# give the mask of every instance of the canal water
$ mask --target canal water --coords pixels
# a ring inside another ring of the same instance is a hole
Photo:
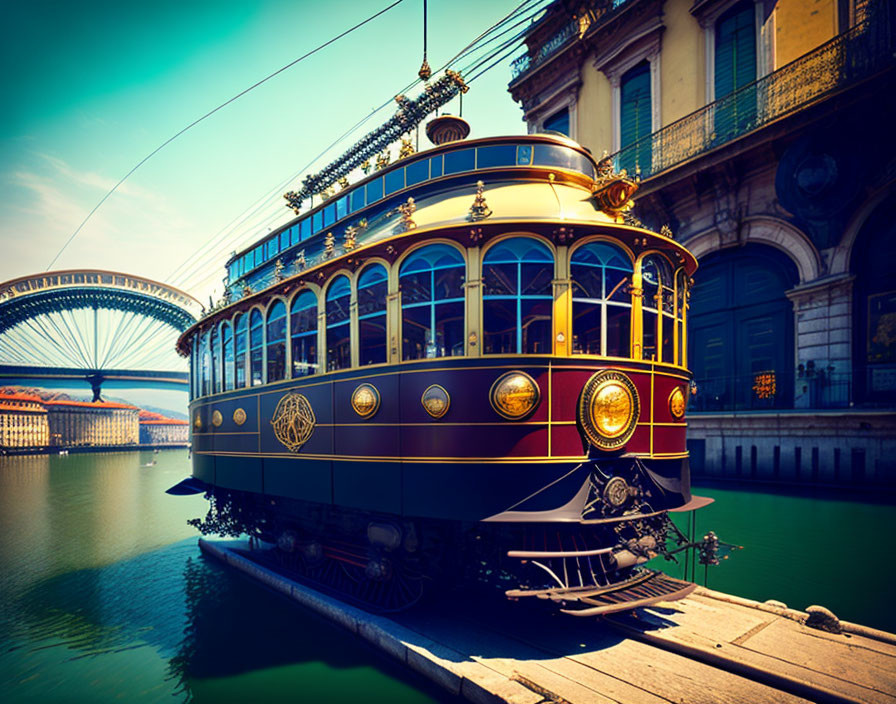
[[[447,702],[454,701],[340,629],[200,555],[188,518],[205,515],[202,497],[171,497],[163,492],[190,472],[186,450],[157,453],[122,453],[0,458],[0,688],[4,702],[193,701]],[[844,619],[895,631],[896,617],[886,606],[893,571],[885,537],[896,521],[896,507],[864,497],[820,494],[794,495],[742,487],[696,487],[717,502],[697,514],[697,533],[712,529],[725,540],[745,546],[707,574],[709,587],[760,600],[776,598],[795,608],[821,603]],[[683,566],[669,565],[669,572],[683,574]],[[695,573],[700,584],[704,578],[702,566]]]

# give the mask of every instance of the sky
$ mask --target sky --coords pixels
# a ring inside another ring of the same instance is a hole
[[[0,281],[44,271],[62,245],[111,186],[145,156],[192,121],[274,71],[390,4],[390,0],[309,2],[168,0],[140,3],[82,2],[34,2],[5,4],[0,59],[4,106],[0,113]],[[52,268],[105,268],[176,284],[206,302],[213,291],[220,296],[226,256],[291,218],[281,194],[300,183],[291,178],[328,144],[415,79],[422,57],[423,0],[407,0],[345,38],[282,73],[193,128],[146,163],[107,200]],[[429,64],[437,68],[493,23],[519,5],[519,0],[429,0]],[[514,53],[477,81],[463,98],[463,116],[472,123],[472,137],[525,133],[521,110],[506,90]],[[261,203],[254,227],[227,228]],[[377,114],[354,139],[388,119],[395,112],[392,106]],[[316,165],[322,166],[352,144],[347,141]],[[456,100],[444,109],[457,114]]]

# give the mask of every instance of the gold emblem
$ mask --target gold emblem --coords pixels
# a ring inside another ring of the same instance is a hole
[[[223,422],[223,416],[219,410],[214,410],[212,416],[211,422],[213,426],[217,428],[221,426]]]
[[[512,371],[500,376],[493,385],[490,392],[490,399],[493,407],[498,414],[510,420],[518,420],[529,414],[538,404],[540,400],[540,390],[534,379],[526,373],[519,371]]]
[[[292,452],[298,452],[312,434],[316,423],[314,413],[308,400],[304,395],[293,392],[289,392],[282,397],[278,403],[271,421],[276,438]]]
[[[617,508],[623,505],[629,497],[629,488],[627,483],[624,478],[617,476],[610,479],[606,485],[603,492],[603,497],[606,502],[612,506]]]
[[[450,397],[447,391],[441,385],[430,385],[423,393],[421,397],[421,402],[424,408],[429,415],[437,419],[442,417],[448,412],[450,404]]]
[[[201,418],[199,413],[197,412],[194,419],[193,426],[195,430],[201,430],[202,426],[202,423]]]
[[[247,416],[245,410],[241,408],[237,408],[233,414],[233,419],[234,423],[238,426],[242,426],[247,420]]]
[[[679,420],[685,415],[687,401],[684,393],[681,387],[676,386],[671,393],[669,397],[669,407],[671,415],[674,419]]]
[[[605,450],[612,450],[622,447],[629,440],[635,429],[639,412],[639,402],[636,388],[627,375],[615,371],[603,370],[594,374],[585,385],[579,403],[579,421],[588,439],[592,445]]]
[[[366,419],[372,417],[377,411],[380,405],[380,395],[375,386],[365,383],[358,386],[354,391],[351,398],[351,405],[355,412],[361,417]]]

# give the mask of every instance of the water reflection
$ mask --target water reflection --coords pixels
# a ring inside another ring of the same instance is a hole
[[[158,454],[159,466],[143,469],[138,454],[19,458],[0,464],[0,644],[0,688],[6,701],[96,701],[116,698],[131,701],[212,701],[289,700],[421,702],[444,700],[442,696],[335,627],[199,555],[194,532],[185,521],[205,510],[201,497],[169,497],[162,492],[187,474],[186,453]]]

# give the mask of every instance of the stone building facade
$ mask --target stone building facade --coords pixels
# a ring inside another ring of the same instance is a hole
[[[136,445],[139,440],[138,408],[129,405],[107,402],[84,402],[58,399],[44,401],[47,411],[50,441],[51,445],[63,447],[96,446],[119,446]]]
[[[896,277],[891,269],[896,258],[896,112],[893,8],[882,0],[596,0],[554,3],[528,33],[528,52],[516,61],[509,91],[521,105],[530,130],[559,129],[598,154],[609,150],[616,166],[641,175],[634,216],[653,230],[665,226],[696,255],[700,263],[688,312],[689,362],[697,386],[689,414],[689,447],[695,474],[833,483],[896,484]]]
[[[40,398],[29,394],[19,393],[0,393],[0,449],[44,448],[49,444],[49,430],[47,418],[47,412]]]
[[[185,446],[189,445],[189,423],[185,420],[170,418],[157,413],[141,410],[139,414],[140,445],[150,445],[169,446],[174,445]]]

